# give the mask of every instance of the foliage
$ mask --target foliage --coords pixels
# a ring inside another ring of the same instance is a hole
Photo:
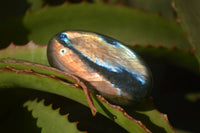
[[[198,35],[200,28],[200,13],[198,9],[200,4],[198,0],[187,1],[185,0],[162,0],[158,1],[130,0],[90,0],[84,2],[78,1],[70,1],[66,2],[63,0],[54,1],[50,0],[22,0],[17,3],[12,0],[8,1],[4,1],[0,8],[2,13],[0,23],[0,62],[0,99],[1,109],[0,113],[2,123],[0,127],[3,132],[56,132],[60,133],[65,132],[132,132],[136,133],[145,132],[157,132],[161,133],[182,132],[196,132],[200,130],[198,125],[199,115],[199,87],[198,83],[200,79],[199,72],[199,64],[200,58],[199,51],[200,41]],[[49,66],[46,55],[46,45],[51,37],[58,32],[70,29],[80,29],[98,32],[112,37],[123,42],[140,54],[147,63],[152,71],[154,82],[152,97],[145,100],[139,104],[132,107],[121,107],[111,104],[99,95],[92,95],[92,99],[98,112],[94,118],[90,112],[88,102],[82,89],[86,86],[74,76]],[[28,113],[27,109],[32,112]]]

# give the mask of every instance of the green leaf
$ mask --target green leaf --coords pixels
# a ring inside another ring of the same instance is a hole
[[[47,91],[52,93],[57,94],[58,91],[49,89],[43,85],[38,86],[40,87],[35,88],[33,87],[39,82],[43,83],[43,81],[39,79],[34,82],[34,80],[26,78],[21,75],[22,73],[26,73],[28,72],[34,74],[32,71],[37,72],[36,75],[39,74],[46,75],[54,75],[56,78],[61,79],[68,83],[68,87],[71,87],[70,83],[71,84],[75,83],[73,81],[69,79],[69,76],[62,72],[56,69],[38,64],[36,64],[29,62],[24,62],[16,60],[10,59],[5,59],[0,62],[0,68],[2,69],[6,67],[6,66],[10,66],[16,69],[25,70],[27,71],[16,72],[18,73],[15,78],[11,75],[7,74],[7,76],[10,76],[15,79],[7,79],[6,82],[7,82],[5,86],[5,82],[2,82],[3,84],[2,88],[7,87],[8,84],[15,85],[17,85],[18,87],[22,87],[26,88],[28,87],[33,89],[37,89],[41,91]],[[9,57],[16,57],[22,60],[30,60],[34,62],[41,63],[45,62],[43,61],[45,60],[38,60],[37,58],[33,58],[33,56],[40,57],[41,59],[46,57],[46,46],[39,46],[35,45],[32,41],[30,43],[24,46],[20,46],[10,45],[7,49],[1,50],[0,54],[2,58]],[[148,108],[152,108],[151,109],[154,113],[158,113],[157,115],[149,115],[148,114],[149,111],[145,110],[144,112],[140,113],[146,115],[145,113],[147,113],[147,116],[151,118],[151,119],[155,119],[155,117],[151,116],[156,116],[157,121],[158,120],[168,124],[169,123],[157,112],[152,110],[155,110],[149,104]],[[116,113],[116,109],[112,109],[111,107],[104,103],[104,107],[106,107],[109,111],[113,111],[113,112],[109,114],[119,114],[121,116],[120,117],[117,115],[117,119],[122,117],[123,118],[122,112],[120,112]],[[76,95],[79,93],[74,93],[70,95],[64,95],[64,96],[74,100],[78,100],[77,99]],[[85,98],[84,92],[82,95],[82,99],[77,101],[79,102],[84,101],[84,105],[88,105],[86,99],[85,101]],[[115,116],[110,116],[106,113],[104,108],[103,110],[99,112],[107,116],[111,119]],[[59,85],[53,84],[48,84],[52,82],[50,81],[45,83],[52,87],[58,88]],[[119,119],[118,124],[119,124],[126,129],[126,124],[128,123],[122,123],[120,122],[124,120]],[[155,125],[162,126],[167,124],[163,124],[159,125],[155,120]],[[15,83],[11,83],[9,82],[15,80],[16,77],[17,81]],[[172,129],[168,126],[166,130]],[[5,81],[5,76],[1,75],[3,78]],[[41,86],[45,87],[45,89],[46,90],[43,90],[44,88],[41,88]],[[149,127],[152,131],[156,130]],[[18,83],[18,80],[19,79],[23,80],[19,82]],[[26,80],[33,83],[26,83],[27,81]],[[19,83],[23,84],[21,85],[23,86],[19,86]],[[63,95],[62,91],[59,95]],[[67,91],[68,94],[71,91]],[[146,125],[152,125],[148,123]],[[28,84],[24,86],[23,87],[24,84]],[[100,109],[98,111],[102,109],[100,107]],[[146,122],[146,120],[143,121]],[[28,71],[26,70],[29,69]],[[61,81],[56,81],[59,82]]]
[[[27,88],[34,89],[55,94],[69,98],[80,103],[89,107],[88,102],[86,99],[84,92],[80,89],[75,88],[69,83],[64,82],[58,78],[53,77],[46,74],[45,75],[31,71],[32,70],[19,70],[6,67],[6,68],[0,70],[0,89],[11,88],[15,87],[20,88]],[[125,129],[130,132],[144,132],[148,131],[142,123],[138,121],[126,114],[126,113],[123,109],[118,106],[115,106],[111,105],[105,101],[102,97],[98,98],[92,96],[97,111],[115,122]],[[163,116],[158,114],[156,118],[153,117],[152,119],[163,119],[162,124],[157,124],[160,126],[165,126],[163,127],[166,131],[171,130],[173,133],[173,129],[169,126],[165,125],[169,123],[162,117]],[[154,110],[151,106],[150,104],[148,107],[144,104],[145,109],[143,113],[146,115],[145,112],[150,109],[150,110]],[[13,65],[9,64],[13,67],[15,67],[14,62]],[[64,72],[62,76],[66,76]],[[137,111],[138,110],[133,110],[133,112]],[[153,113],[157,113],[159,112],[155,112]],[[0,64],[1,66],[3,63]],[[147,116],[150,117],[152,116]]]
[[[89,106],[84,93],[81,89],[74,88],[72,87],[68,84],[60,80],[53,78],[49,76],[43,75],[37,73],[24,71],[4,69],[0,71],[0,88],[12,88],[17,86],[18,87],[34,89],[42,91],[48,92],[66,97],[79,102],[83,104],[84,105]],[[124,117],[123,113],[115,109],[108,110],[103,106],[101,101],[99,105],[99,100],[96,100],[93,98],[95,106],[99,112],[105,115],[109,118],[113,120],[114,120],[113,113],[116,114],[117,112],[117,118],[118,118],[116,122],[128,131],[139,132],[145,132],[145,128],[143,128],[142,124],[138,124],[137,121],[135,121],[131,120],[126,117]],[[133,126],[129,126],[129,124],[131,125]]]
[[[57,110],[53,110],[51,105],[47,106],[46,107],[42,101],[38,102],[35,100],[33,101],[26,101],[28,102],[24,103],[24,107],[27,107],[29,111],[32,111],[32,114],[34,118],[37,118],[37,126],[42,128],[42,129],[41,133],[62,133],[67,132],[72,133],[76,133],[81,132],[77,129],[76,124],[77,123],[72,123],[68,121],[68,115],[63,115],[63,116],[60,114],[58,108]]]
[[[187,40],[184,36],[181,28],[176,22],[172,21],[168,21],[156,15],[146,13],[123,6],[118,6],[102,4],[94,4],[82,3],[80,4],[64,4],[60,6],[52,7],[46,7],[36,12],[30,12],[18,20],[17,25],[14,21],[5,23],[0,26],[1,29],[0,34],[2,38],[1,40],[4,45],[5,42],[12,41],[19,43],[17,44],[22,44],[26,42],[26,40],[32,40],[39,44],[47,44],[51,37],[57,33],[61,31],[73,29],[77,29],[86,30],[97,32],[108,35],[117,39],[127,44],[144,44],[161,45],[167,47],[175,46],[181,49],[192,49]],[[25,28],[16,28],[23,25]],[[17,33],[21,33],[21,31],[25,31],[21,34],[15,34]],[[15,32],[11,31],[15,30]]]
[[[71,75],[57,69],[50,67],[38,64],[37,64],[30,62],[23,62],[18,60],[12,59],[7,58],[9,59],[4,59],[0,60],[0,69],[3,69],[7,67],[7,66],[11,66],[13,68],[20,70],[31,70],[38,73],[46,75],[51,75],[55,76],[60,79],[64,80],[66,82],[71,84],[76,83],[73,81],[79,82],[79,79]]]
[[[148,12],[158,13],[162,16],[169,19],[173,19],[175,18],[175,14],[173,9],[171,5],[171,1],[169,0],[158,0],[160,1],[151,0],[145,1],[147,0],[130,0],[132,6],[140,8]]]
[[[151,46],[142,46],[144,47],[138,46],[130,46],[130,48],[134,50],[142,56],[150,65],[154,63],[155,62],[160,62],[164,64],[169,64],[173,66],[182,67],[180,68],[185,68],[194,72],[199,73],[199,65],[197,60],[194,54],[189,52],[190,51],[181,50],[174,48],[155,47]]]
[[[150,13],[155,13],[161,15],[161,16],[171,20],[175,18],[175,14],[173,9],[171,5],[171,1],[169,0],[161,0],[157,1],[153,0],[147,0],[149,1],[145,0],[109,0],[108,3],[121,4],[125,4],[126,6],[130,6],[137,9]],[[100,1],[96,0],[94,1],[98,2]],[[102,2],[101,0],[100,2]]]
[[[163,132],[163,129],[160,129],[160,127],[164,128],[164,132],[171,133],[175,132],[175,131],[171,126],[167,118],[167,115],[165,114],[160,113],[159,111],[154,108],[151,100],[145,100],[137,106],[136,106],[131,109],[127,109],[130,111],[128,112],[132,117],[137,118],[147,126],[150,131],[155,132]],[[107,109],[111,110],[112,108],[106,104],[104,102],[103,104]],[[117,116],[118,119],[117,113],[112,113]],[[119,121],[119,123],[122,123],[122,121]],[[157,126],[151,126],[155,124]],[[127,117],[129,117],[128,115]],[[128,124],[127,122],[126,124]],[[125,114],[126,116],[126,113]],[[144,119],[145,118],[147,119]]]
[[[27,0],[27,2],[31,4],[30,10],[33,11],[37,11],[37,10],[42,8],[45,2],[43,1],[45,0]]]
[[[190,40],[192,48],[195,50],[195,54],[199,62],[200,62],[200,37],[199,39],[200,31],[200,1],[198,0],[189,0],[191,1],[185,0],[174,0],[175,4],[176,8],[177,6],[177,11],[181,21],[181,23],[183,27],[187,33],[188,35],[188,39]]]
[[[153,123],[159,127],[165,127],[165,131],[168,133],[174,132],[176,131],[173,131],[171,126],[168,122],[167,124],[168,119],[166,114],[163,114],[161,113],[157,110],[153,108],[152,103],[148,101],[144,101],[143,104],[138,105],[137,108],[136,112],[139,114],[137,115],[142,114],[148,117],[147,118],[147,119],[143,119],[145,125],[149,125],[151,123],[148,123],[148,118],[152,123]],[[152,131],[160,132],[164,132],[163,131],[162,129],[154,129],[154,126],[151,125]],[[144,111],[145,107],[150,107],[151,105],[152,109],[147,109],[149,110]]]
[[[42,64],[47,65],[49,65],[47,58],[46,52],[46,48],[48,47],[44,46],[40,46],[35,44],[36,43],[30,42],[28,44],[21,46],[17,46],[13,44],[10,44],[7,48],[0,50],[0,58],[5,58],[9,57],[18,59]]]

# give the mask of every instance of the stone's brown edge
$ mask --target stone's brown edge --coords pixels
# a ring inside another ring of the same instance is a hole
[[[151,133],[152,132],[148,129],[147,128],[142,122],[135,119],[126,113],[126,112],[122,107],[115,105],[112,104],[108,102],[105,98],[100,95],[96,95],[96,97],[97,97],[102,101],[111,107],[121,112],[122,112],[122,113],[126,118],[130,119],[130,120],[135,122],[144,129],[147,133]]]
[[[148,100],[151,105],[155,110],[156,111],[165,119],[163,120],[166,120],[168,124],[175,133],[176,131],[175,130],[170,123],[168,119],[168,118],[167,114],[162,113],[157,109],[156,108],[154,104],[153,105],[153,100],[151,96]]]

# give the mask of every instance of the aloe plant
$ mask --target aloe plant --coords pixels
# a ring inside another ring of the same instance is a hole
[[[91,1],[74,3],[70,1],[66,2],[62,0],[54,2],[46,0],[25,0],[16,4],[16,7],[20,7],[19,12],[10,13],[14,10],[9,4],[7,8],[1,8],[5,14],[1,15],[0,28],[0,67],[1,123],[1,132],[40,132],[44,133],[83,132],[132,132],[136,133],[145,132],[157,132],[161,133],[182,132],[197,132],[200,130],[198,125],[199,115],[199,88],[197,85],[200,79],[199,72],[199,60],[200,62],[199,49],[200,13],[199,8],[200,4],[198,0],[187,1],[175,0],[148,1],[140,0],[121,0],[99,1],[95,0]],[[72,75],[49,66],[46,55],[46,50],[49,39],[58,32],[71,29],[76,29],[92,31],[108,35],[121,41],[142,56],[149,66],[152,72],[154,80],[151,97],[146,99],[139,104],[132,107],[122,107],[111,104],[100,95],[91,94],[94,105],[97,110],[97,115],[93,117],[89,108],[88,102],[82,88],[86,87],[84,83]],[[3,5],[7,5],[5,1]]]

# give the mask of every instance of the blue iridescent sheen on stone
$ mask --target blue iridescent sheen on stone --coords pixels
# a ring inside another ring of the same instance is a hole
[[[107,99],[114,103],[124,105],[139,102],[149,95],[151,90],[152,79],[151,74],[148,68],[143,61],[134,51],[130,49],[120,42],[114,39],[107,36],[92,32],[80,31],[64,31],[66,32],[61,32],[56,35],[50,40],[47,51],[47,54],[50,65],[57,68],[72,74],[87,82],[88,87],[92,93],[98,93],[102,95]]]

